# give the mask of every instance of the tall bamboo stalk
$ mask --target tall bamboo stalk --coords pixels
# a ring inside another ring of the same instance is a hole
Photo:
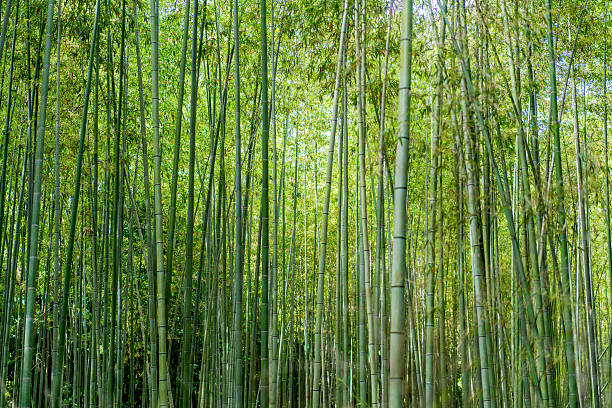
[[[33,177],[32,204],[30,222],[28,261],[25,306],[25,319],[23,339],[23,348],[19,398],[19,408],[29,408],[31,404],[32,390],[32,363],[34,356],[34,324],[36,284],[38,269],[38,243],[41,199],[41,181],[43,161],[45,129],[47,108],[48,89],[50,70],[51,39],[53,27],[54,0],[49,0],[47,6],[47,13],[45,33],[45,44],[43,62],[43,71],[36,143]],[[10,1],[7,1],[7,10],[10,10]],[[5,13],[5,26],[9,15]],[[4,48],[3,37],[2,43],[0,48]]]
[[[405,380],[404,375],[406,354],[405,349],[405,299],[404,295],[406,274],[406,242],[407,232],[406,228],[407,218],[406,206],[407,198],[407,175],[409,156],[410,130],[410,107],[411,97],[413,6],[412,0],[404,0],[401,16],[400,63],[398,119],[399,133],[396,151],[396,163],[393,196],[393,253],[390,283],[391,290],[390,297],[390,363],[389,386],[389,408],[399,408],[404,406],[404,392]]]
[[[162,235],[161,168],[161,159],[159,125],[159,5],[157,0],[151,0],[151,74],[152,96],[152,120],[154,155],[154,203],[155,225],[155,246],[157,305],[156,309],[158,340],[158,352],[159,408],[169,407],[168,395],[169,389],[167,347],[167,330],[165,284],[164,257]]]

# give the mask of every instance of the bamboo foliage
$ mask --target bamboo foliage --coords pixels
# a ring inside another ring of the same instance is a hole
[[[612,403],[612,240],[610,232],[608,146],[608,2],[532,0],[523,2],[376,0],[221,2],[71,2],[8,0],[0,3],[0,300],[0,406],[39,407],[439,407],[603,407]]]

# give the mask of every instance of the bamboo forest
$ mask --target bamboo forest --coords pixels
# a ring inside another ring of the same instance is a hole
[[[612,53],[612,2],[605,0],[0,0],[0,408],[226,408],[467,408],[612,408],[612,246],[608,130]]]

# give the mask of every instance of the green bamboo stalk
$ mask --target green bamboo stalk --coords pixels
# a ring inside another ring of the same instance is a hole
[[[240,85],[239,50],[240,40],[239,35],[238,0],[233,0],[233,6],[234,24],[233,28],[234,40],[235,104],[234,121],[235,145],[235,207],[234,258],[235,262],[234,273],[234,311],[232,331],[233,345],[233,352],[234,388],[230,401],[234,400],[234,407],[243,408],[243,373],[242,324],[243,317],[242,306],[243,280],[243,245],[242,241],[243,235],[242,183],[241,164],[240,99]]]
[[[407,196],[407,174],[409,157],[410,127],[411,74],[412,68],[412,24],[413,4],[412,0],[403,0],[402,5],[400,47],[400,67],[399,90],[398,119],[399,132],[396,151],[393,200],[393,243],[390,285],[390,355],[389,392],[389,408],[400,408],[405,405],[404,400],[405,377],[404,375],[406,354],[405,349],[405,302],[404,298],[406,270],[406,228],[407,214],[406,210]]]
[[[147,277],[149,281],[148,290],[148,311],[149,329],[150,349],[148,354],[149,360],[149,375],[148,379],[149,403],[150,407],[156,407],[158,402],[158,367],[157,362],[158,356],[156,326],[155,293],[155,274],[153,273],[155,248],[154,249],[151,217],[149,163],[147,147],[143,86],[142,71],[138,17],[138,8],[134,6],[134,20],[136,39],[136,52],[138,76],[138,84],[140,123],[140,136],[142,149],[142,156],[144,185],[145,207],[146,248],[147,252],[145,259],[147,273]]]
[[[268,408],[269,404],[269,337],[268,333],[269,327],[269,259],[269,173],[268,145],[270,128],[268,105],[268,63],[266,9],[266,0],[260,0],[260,15],[261,43],[260,50],[261,54],[262,112],[262,177],[261,198],[262,252],[261,260],[262,264],[261,299],[260,337],[261,353],[260,394],[262,408]]]
[[[186,252],[185,258],[183,318],[184,324],[183,328],[182,359],[182,398],[181,407],[187,408],[191,406],[193,382],[192,369],[192,299],[193,264],[193,240],[194,218],[194,202],[196,131],[198,88],[198,75],[196,54],[197,50],[198,5],[199,1],[195,0],[193,10],[192,37],[191,86],[190,106],[189,141],[189,163],[188,178],[186,234],[185,242]],[[185,7],[189,10],[189,1]],[[172,165],[178,166],[177,160]],[[169,278],[166,282],[168,287]],[[180,128],[176,133],[180,133]]]
[[[20,376],[19,408],[29,408],[31,403],[33,347],[34,341],[34,326],[36,283],[38,268],[38,237],[39,233],[41,184],[47,104],[51,47],[51,36],[53,28],[54,0],[49,0],[47,6],[47,13],[45,33],[45,44],[43,62],[43,72],[37,134],[34,169],[33,174],[32,205],[31,209],[28,262],[26,291],[25,318],[23,341],[22,366]],[[5,24],[8,19],[5,14]]]
[[[342,133],[339,139],[338,155],[339,163],[338,207],[340,215],[338,222],[339,226],[337,229],[336,268],[335,301],[335,320],[334,336],[335,368],[335,380],[334,399],[336,406],[342,406],[342,388],[343,390],[342,374],[344,370],[343,351],[341,343],[342,331],[343,326],[342,315],[343,280],[342,271],[342,247],[340,243],[342,238],[342,221],[341,216],[344,199],[343,195],[344,167],[343,161],[344,139]],[[343,110],[342,117],[346,114]]]
[[[5,203],[6,169],[8,160],[9,148],[9,143],[11,131],[11,123],[15,106],[15,102],[12,97],[15,51],[17,35],[17,27],[19,12],[19,3],[17,3],[16,9],[16,13],[13,24],[13,34],[9,70],[8,93],[7,97],[5,122],[3,130],[4,138],[4,148],[0,192],[0,225],[3,225],[5,217],[4,211]],[[14,279],[11,270],[11,254],[10,249],[12,246],[10,240],[12,236],[9,231],[9,240],[7,244],[7,266],[5,276],[4,298],[2,303],[0,327],[2,338],[2,350],[0,350],[0,406],[5,403],[5,389],[6,367],[8,348],[7,339],[10,323],[9,318],[12,305],[12,297],[9,293],[14,285]],[[1,238],[0,250],[2,250],[2,254],[0,254],[0,265],[4,256],[3,243]],[[9,181],[9,197],[11,196],[10,190],[13,168],[12,166]]]
[[[609,284],[608,293],[609,291],[610,304],[612,304],[612,242],[610,222],[610,189],[609,172],[608,141],[608,124],[607,83],[607,53],[608,49],[607,42],[607,38],[608,32],[607,28],[608,22],[608,11],[606,2],[605,15],[606,30],[604,32],[604,49],[603,72],[603,124],[604,146],[604,154],[605,160],[604,164],[605,182],[605,205],[606,237],[608,261],[608,274]],[[612,373],[612,350],[608,350],[607,372],[609,377]],[[612,387],[608,387],[606,395],[609,404],[612,400]],[[609,344],[612,344],[612,330],[609,330]]]
[[[381,405],[386,408],[388,405],[388,352],[387,343],[386,290],[386,277],[387,273],[385,261],[385,209],[384,205],[385,195],[384,181],[385,159],[386,101],[387,82],[389,59],[389,47],[391,32],[391,23],[394,15],[390,9],[388,12],[383,69],[380,109],[379,130],[378,162],[377,211],[376,275],[379,281],[379,297],[380,323],[379,327],[381,362],[380,376],[381,386]],[[343,111],[343,117],[347,114]]]
[[[435,279],[436,263],[435,254],[437,222],[436,215],[437,207],[439,160],[439,148],[441,133],[441,116],[443,69],[443,53],[442,49],[444,42],[446,28],[444,19],[440,20],[440,38],[438,44],[436,90],[435,102],[432,114],[432,125],[430,147],[430,169],[429,179],[431,184],[428,190],[428,207],[426,249],[426,317],[425,348],[425,406],[433,406],[434,402],[434,323]],[[446,8],[446,1],[442,7]]]
[[[278,175],[277,166],[278,160],[277,151],[276,116],[276,79],[278,55],[275,40],[275,18],[274,14],[275,8],[275,1],[271,0],[270,15],[270,23],[271,57],[272,61],[271,72],[270,97],[270,106],[269,108],[273,156],[272,161],[272,253],[270,265],[269,293],[270,301],[270,313],[269,350],[271,363],[269,369],[269,407],[274,408],[278,407],[278,384],[277,379],[278,371],[278,308],[278,237],[279,203]],[[280,37],[278,43],[280,46]]]
[[[169,394],[170,388],[168,376],[167,331],[165,284],[164,257],[162,233],[161,160],[159,125],[159,5],[157,0],[151,0],[150,4],[151,22],[151,75],[152,97],[152,119],[154,154],[154,203],[155,225],[155,249],[156,273],[157,305],[156,309],[158,338],[158,361],[159,399],[158,404],[159,408],[169,407]]]
[[[58,8],[57,39],[56,84],[56,110],[55,133],[55,151],[54,190],[54,262],[53,271],[54,269],[53,283],[54,292],[53,309],[53,317],[54,327],[52,351],[52,360],[55,364],[52,363],[52,372],[51,377],[52,387],[59,382],[58,376],[60,375],[59,358],[59,325],[60,308],[59,271],[60,265],[59,261],[60,249],[61,199],[59,190],[60,186],[59,161],[60,149],[60,140],[59,136],[61,97],[60,87],[61,57],[61,1],[58,1]],[[54,401],[53,389],[52,392],[52,404],[56,404]]]

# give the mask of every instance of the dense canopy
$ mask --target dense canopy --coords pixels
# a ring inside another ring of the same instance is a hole
[[[231,0],[0,0],[0,407],[238,407],[358,407],[597,408],[612,405],[612,261],[608,143],[610,8],[608,0],[262,0],[255,2]]]

